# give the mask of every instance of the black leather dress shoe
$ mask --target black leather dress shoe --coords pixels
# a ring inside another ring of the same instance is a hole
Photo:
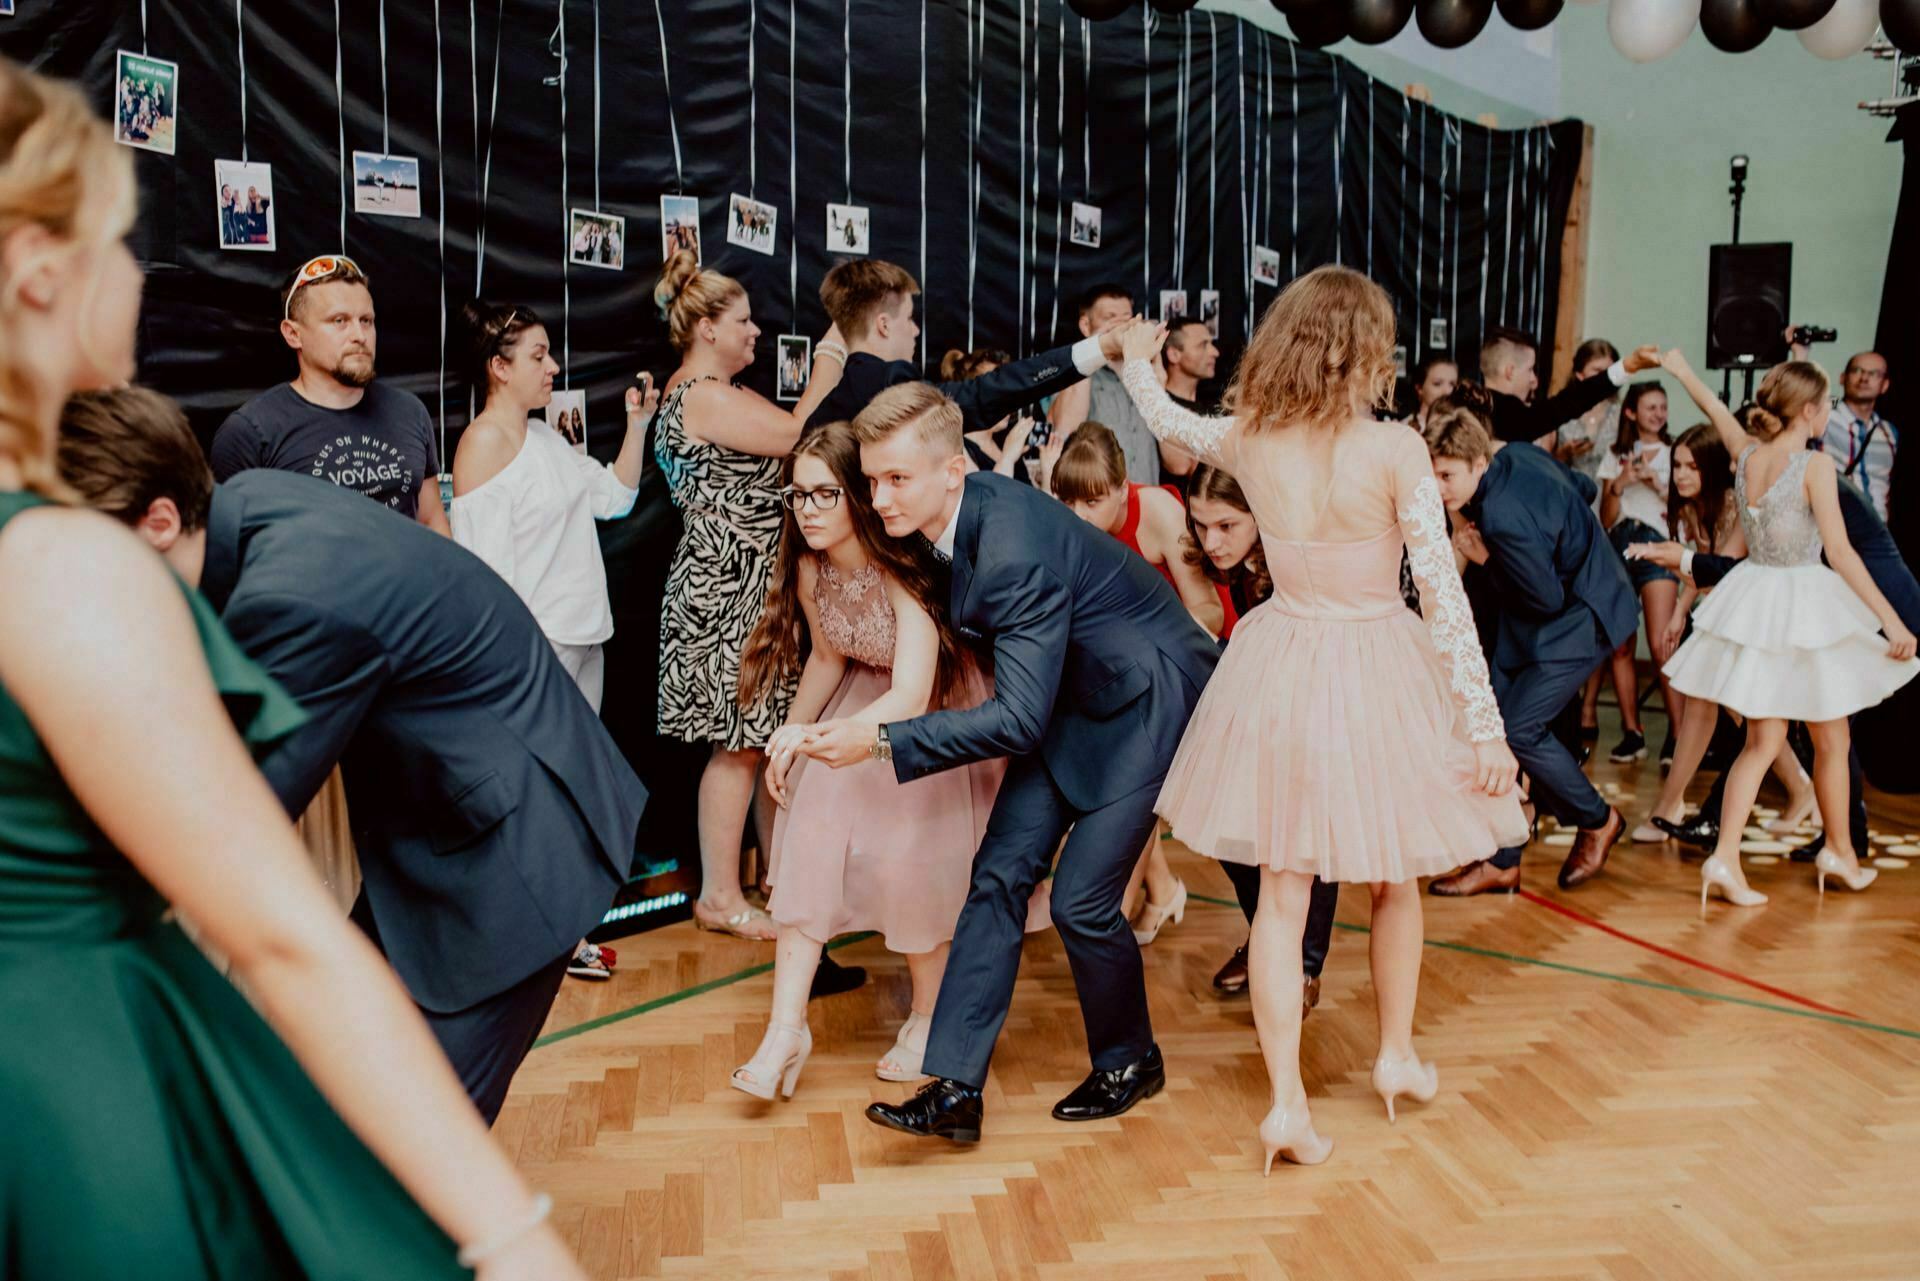
[[[1810,840],[1791,851],[1789,857],[1793,863],[1812,863],[1825,848],[1824,832],[1815,834]],[[1861,848],[1871,848],[1869,845]]]
[[[810,986],[809,1000],[839,994],[860,988],[866,982],[867,970],[858,966],[843,966],[834,961],[831,956],[823,953]]]
[[[980,1089],[954,1080],[936,1077],[928,1081],[912,1098],[901,1104],[874,1103],[865,1111],[868,1120],[891,1129],[922,1137],[942,1137],[957,1143],[974,1143],[979,1141],[983,1117],[983,1097]]]
[[[1717,843],[1719,832],[1719,822],[1703,813],[1684,823],[1677,823],[1658,817],[1649,818],[1650,824],[1678,842],[1710,850]]]
[[[1162,1056],[1156,1044],[1142,1059],[1118,1069],[1093,1071],[1080,1086],[1054,1106],[1051,1116],[1060,1121],[1085,1121],[1109,1118],[1123,1114],[1137,1103],[1158,1093],[1165,1085],[1165,1074]]]

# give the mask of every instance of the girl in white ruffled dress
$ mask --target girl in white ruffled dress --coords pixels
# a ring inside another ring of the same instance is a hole
[[[1758,906],[1767,897],[1749,888],[1739,865],[1739,846],[1762,778],[1793,721],[1807,722],[1815,751],[1813,778],[1828,840],[1815,865],[1820,890],[1831,875],[1854,890],[1865,889],[1877,873],[1860,867],[1847,832],[1849,716],[1880,702],[1920,673],[1915,638],[1899,619],[1847,539],[1832,460],[1808,449],[1809,440],[1825,427],[1829,377],[1812,362],[1792,361],[1774,367],[1761,382],[1744,428],[1675,350],[1662,362],[1711,420],[1735,462],[1735,496],[1750,553],[1694,611],[1694,631],[1663,669],[1676,690],[1718,703],[1746,717],[1747,744],[1729,772],[1716,850],[1702,867],[1702,903],[1715,887],[1735,906]]]

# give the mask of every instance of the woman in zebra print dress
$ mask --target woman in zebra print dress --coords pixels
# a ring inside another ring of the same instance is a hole
[[[776,930],[764,911],[746,902],[739,883],[740,844],[767,741],[785,717],[794,692],[791,682],[745,712],[736,697],[742,648],[761,615],[782,519],[779,495],[782,459],[793,449],[807,415],[827,389],[822,385],[789,412],[730,382],[753,363],[757,334],[744,289],[728,276],[700,268],[692,252],[681,251],[667,261],[655,294],[683,362],[669,379],[656,427],[655,456],[685,523],[665,589],[661,634],[658,728],[663,735],[712,746],[697,794],[703,889],[693,912],[697,926],[770,941]]]

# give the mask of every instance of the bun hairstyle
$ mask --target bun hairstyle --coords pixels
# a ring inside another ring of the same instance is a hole
[[[663,319],[668,323],[671,341],[676,349],[684,353],[692,346],[698,320],[716,318],[746,293],[738,281],[718,272],[701,268],[692,250],[680,250],[669,257],[662,267],[654,298]]]
[[[23,226],[39,225],[62,244],[52,254],[80,253],[118,238],[132,225],[135,209],[135,188],[130,153],[115,144],[111,130],[72,86],[36,74],[0,57],[0,240]],[[63,501],[73,496],[57,473],[50,430],[52,410],[72,389],[46,385],[39,373],[20,361],[17,328],[36,321],[23,314],[18,299],[19,280],[0,273],[0,454],[20,467],[26,489]]]
[[[1265,311],[1223,399],[1224,412],[1241,419],[1243,431],[1266,431],[1298,425],[1338,425],[1366,407],[1386,404],[1394,384],[1396,319],[1387,292],[1362,274],[1341,266],[1322,266],[1293,281]]]
[[[1795,360],[1774,366],[1763,379],[1756,391],[1754,401],[1747,411],[1746,430],[1759,440],[1773,440],[1811,403],[1828,399],[1831,381],[1823,368],[1814,362]]]
[[[458,320],[462,371],[484,404],[490,381],[490,362],[495,356],[510,359],[527,330],[544,325],[541,319],[530,307],[510,306],[474,299],[462,304]]]

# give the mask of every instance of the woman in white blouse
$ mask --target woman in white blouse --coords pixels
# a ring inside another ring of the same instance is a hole
[[[626,516],[635,501],[642,466],[645,429],[659,393],[628,391],[627,434],[615,462],[602,465],[574,449],[558,432],[531,414],[549,404],[558,367],[550,354],[548,332],[531,308],[499,306],[475,300],[463,308],[469,374],[485,405],[463,434],[454,458],[451,522],[453,538],[486,561],[521,595],[570,675],[597,711],[603,691],[603,644],[614,632],[606,576],[594,522]]]

